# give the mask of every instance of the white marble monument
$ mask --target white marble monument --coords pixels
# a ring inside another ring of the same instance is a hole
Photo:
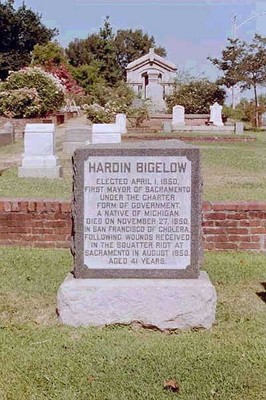
[[[61,167],[58,163],[58,158],[55,153],[55,124],[27,124],[25,129],[24,140],[24,152],[22,160],[22,166],[18,168],[18,177],[27,177],[42,178],[55,179],[61,177]]]
[[[92,127],[92,144],[107,143],[120,143],[121,141],[121,126],[115,123],[116,124],[93,124]]]
[[[143,100],[150,99],[151,103],[151,111],[156,112],[165,112],[166,110],[165,96],[171,94],[177,70],[177,66],[171,62],[156,54],[152,47],[149,52],[149,53],[128,64],[127,69],[127,82],[136,94],[140,96]]]
[[[212,122],[214,126],[224,126],[224,124],[222,121],[222,106],[221,106],[216,102],[211,106],[210,107],[210,122]]]
[[[185,125],[185,109],[184,107],[180,105],[177,105],[173,107],[172,118],[172,123],[176,125]]]
[[[115,123],[120,126],[121,132],[121,134],[125,134],[127,133],[126,120],[126,114],[123,114],[121,113],[116,115],[116,121]]]

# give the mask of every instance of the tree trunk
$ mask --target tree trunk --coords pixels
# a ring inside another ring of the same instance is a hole
[[[254,91],[255,107],[255,127],[258,128],[259,126],[259,116],[258,107],[258,103],[257,88],[255,83],[254,86]]]

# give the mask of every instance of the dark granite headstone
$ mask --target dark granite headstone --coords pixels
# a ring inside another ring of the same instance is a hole
[[[198,277],[201,257],[201,184],[199,149],[177,140],[153,141],[89,146],[75,151],[73,159],[74,179],[74,189],[72,210],[73,214],[73,234],[74,274],[76,278],[165,278],[178,279]]]

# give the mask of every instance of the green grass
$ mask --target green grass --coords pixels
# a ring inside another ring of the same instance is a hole
[[[71,195],[71,189],[72,185],[71,180],[69,176],[67,178],[55,180],[34,178],[19,178],[18,175],[17,168],[10,168],[2,173],[0,177],[0,197],[13,198],[27,198],[50,199],[70,199]]]
[[[230,143],[222,142],[192,143],[200,146],[202,157],[202,171],[204,187],[204,199],[212,201],[242,200],[246,201],[251,200],[265,200],[266,196],[266,132],[248,134],[257,138],[257,142]],[[45,198],[71,199],[71,182],[72,178],[70,158],[61,158],[60,162],[63,166],[64,174],[64,178],[60,180],[17,178],[17,168],[13,168],[3,172],[0,176],[0,197]],[[7,153],[7,148],[0,149],[0,160],[9,155],[16,154],[20,148],[17,143],[13,146],[8,146],[9,149]],[[63,157],[63,153],[60,151],[58,156]]]
[[[7,248],[0,248],[0,292],[1,296],[0,311],[1,318],[0,333],[0,356],[2,360],[0,372],[0,400],[132,400],[156,400],[177,398],[183,400],[260,400],[265,398],[266,382],[266,316],[265,291],[261,283],[266,282],[265,255],[242,253],[207,253],[204,269],[208,271],[218,293],[217,322],[211,330],[186,331],[167,334],[132,327],[76,328],[59,325],[55,315],[57,289],[72,265],[71,257],[68,251]],[[164,381],[169,378],[176,379],[182,389],[179,395],[162,390]]]

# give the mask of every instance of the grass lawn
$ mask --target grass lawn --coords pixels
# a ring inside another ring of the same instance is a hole
[[[136,327],[74,328],[60,325],[55,318],[56,291],[71,266],[71,257],[68,251],[9,248],[0,248],[0,297],[1,301],[0,348],[1,359],[0,380],[0,400],[151,400],[171,399],[194,400],[260,400],[265,398],[266,388],[266,300],[265,289],[261,283],[266,283],[265,256],[260,254],[240,253],[207,253],[203,269],[207,270],[218,291],[217,324],[210,330],[187,331],[167,334],[140,329]],[[181,387],[180,395],[163,390],[163,382],[168,379],[175,379]]]
[[[241,200],[265,200],[266,196],[266,132],[250,133],[248,135],[257,137],[257,142],[229,143],[203,143],[194,143],[200,147],[202,155],[202,167],[204,187],[204,199],[212,201]],[[3,172],[0,176],[0,197],[21,198],[38,198],[42,199],[46,198],[70,199],[71,195],[72,182],[72,177],[70,157],[64,158],[60,145],[59,152],[60,162],[63,166],[64,178],[60,180],[53,181],[45,179],[26,179],[17,177],[17,168],[12,168]],[[15,145],[0,149],[0,161],[21,153],[21,144],[17,143]]]

